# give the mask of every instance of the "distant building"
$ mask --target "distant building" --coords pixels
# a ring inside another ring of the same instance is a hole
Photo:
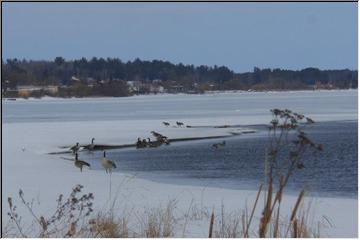
[[[17,87],[18,96],[20,97],[24,97],[25,98],[29,97],[32,93],[41,91],[42,89],[43,88],[39,86],[25,85],[20,85],[18,86]]]
[[[31,96],[32,93],[37,92],[44,91],[45,93],[54,94],[58,93],[58,86],[48,85],[50,86],[42,86],[24,85],[20,85],[16,88],[19,97],[27,97]]]

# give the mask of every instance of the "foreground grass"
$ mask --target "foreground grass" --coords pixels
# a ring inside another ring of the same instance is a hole
[[[262,218],[254,214],[256,208],[262,208],[264,203],[259,201],[259,196],[263,187],[260,187],[256,199],[242,209],[235,211],[226,211],[226,206],[222,205],[218,208],[211,210],[191,202],[188,209],[179,211],[176,200],[171,200],[164,206],[133,211],[128,209],[119,210],[114,207],[116,203],[115,201],[108,210],[96,212],[92,210],[94,195],[91,193],[83,194],[83,187],[77,184],[66,198],[62,195],[56,200],[57,206],[52,215],[48,216],[38,215],[26,199],[23,192],[19,192],[19,203],[28,210],[27,214],[32,220],[30,224],[23,223],[13,199],[8,198],[9,212],[8,210],[9,222],[3,225],[3,237],[34,237],[49,238],[68,237],[91,238],[126,238],[130,237],[143,238],[186,237],[205,237],[228,238],[237,238],[260,237],[263,225]],[[304,209],[303,200],[304,195],[301,191],[288,217],[281,216],[278,212],[270,217],[266,232],[265,237],[320,237],[321,224],[310,225],[308,221],[311,215],[311,208]]]

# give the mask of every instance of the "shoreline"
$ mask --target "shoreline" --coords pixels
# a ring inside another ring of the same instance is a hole
[[[352,88],[350,89],[319,89],[315,90],[307,89],[309,90],[304,89],[300,90],[266,90],[260,91],[252,90],[254,91],[239,90],[207,91],[201,94],[183,93],[168,93],[146,94],[142,94],[129,96],[117,97],[98,96],[80,97],[74,97],[76,96],[66,98],[64,97],[56,97],[46,96],[39,98],[35,98],[31,97],[27,98],[11,98],[1,97],[2,101],[6,102],[27,101],[45,101],[68,100],[98,100],[105,99],[103,100],[112,99],[119,99],[136,98],[162,96],[202,96],[218,94],[248,94],[271,93],[299,93],[320,92],[353,91],[358,91],[358,89]]]

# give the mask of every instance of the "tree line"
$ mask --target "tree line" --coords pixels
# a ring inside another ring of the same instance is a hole
[[[255,67],[252,72],[237,73],[224,66],[199,66],[179,64],[174,64],[168,61],[156,60],[149,61],[137,59],[130,61],[124,62],[117,58],[98,58],[94,57],[90,59],[83,58],[75,60],[66,60],[61,57],[57,57],[52,61],[8,59],[2,62],[2,88],[15,88],[20,85],[34,85],[38,86],[53,85],[66,87],[74,86],[73,76],[81,82],[75,84],[77,88],[88,88],[83,95],[109,95],[101,92],[109,92],[113,95],[129,95],[126,81],[133,81],[150,84],[156,81],[156,84],[163,86],[165,90],[170,89],[174,86],[181,86],[181,91],[230,90],[291,90],[319,88],[357,88],[357,71],[345,69],[341,70],[322,70],[315,68],[308,68],[300,70],[268,69],[262,69]],[[121,89],[121,94],[114,93],[114,85],[116,89]],[[89,88],[89,81],[96,82]],[[76,93],[68,92],[67,94],[71,95]]]

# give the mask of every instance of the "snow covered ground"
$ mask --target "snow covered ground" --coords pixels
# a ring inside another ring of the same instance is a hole
[[[48,155],[49,152],[59,150],[59,146],[69,145],[77,142],[88,143],[93,136],[98,144],[121,144],[132,143],[140,136],[149,136],[149,132],[153,130],[158,131],[170,137],[204,136],[222,134],[229,129],[192,129],[168,127],[162,126],[159,119],[148,119],[134,115],[133,119],[125,119],[115,120],[111,118],[102,120],[98,117],[93,119],[81,119],[62,121],[26,121],[18,122],[7,119],[3,125],[3,150],[2,157],[3,189],[2,200],[3,216],[6,220],[7,207],[6,202],[8,197],[15,197],[21,188],[27,197],[37,199],[41,204],[35,208],[40,212],[47,213],[55,207],[55,200],[60,193],[68,193],[74,185],[81,184],[85,186],[85,191],[93,192],[95,196],[95,209],[99,210],[105,207],[109,198],[109,191],[108,186],[109,176],[105,172],[85,169],[81,174],[72,162],[63,160],[57,155]],[[215,188],[210,186],[206,188],[153,182],[122,173],[119,165],[120,171],[112,174],[112,192],[118,194],[119,208],[129,208],[142,209],[146,207],[156,207],[160,204],[165,205],[169,200],[176,199],[178,212],[186,212],[191,201],[201,204],[204,208],[213,209],[220,209],[223,203],[227,212],[243,209],[247,202],[249,207],[255,199],[256,191],[235,190]],[[357,91],[351,91],[343,92],[329,91],[325,95],[313,93],[312,99],[319,99],[313,105],[305,99],[310,93],[277,93],[265,99],[280,103],[288,98],[293,102],[295,108],[304,109],[303,113],[311,112],[314,119],[321,120],[346,120],[357,119]],[[323,216],[331,220],[332,226],[322,229],[322,236],[339,237],[356,237],[358,233],[358,199],[332,198],[306,198],[305,202],[311,204],[314,210],[313,221],[327,222]],[[244,124],[267,123],[270,117],[268,103],[264,102],[264,112],[255,107],[261,105],[262,93],[246,94],[237,110],[223,117],[213,111],[210,119],[207,112],[206,117],[197,115],[197,108],[193,109],[193,115],[185,115],[181,118],[167,118],[171,123],[179,120],[191,125],[203,125]],[[207,101],[200,96],[193,97],[193,102],[187,100],[188,96],[167,96],[141,96],[123,99],[105,99],[70,100],[79,104],[95,106],[99,102],[117,102],[125,101],[131,105],[131,101],[136,102],[140,99],[151,106],[152,100],[155,104],[154,111],[160,111],[164,114],[172,107],[168,106],[159,109],[157,104],[161,100],[167,100],[171,105],[173,100],[178,103],[182,98],[189,108],[197,104],[195,98],[200,102]],[[206,237],[208,229],[208,219],[189,224],[185,236],[192,237]],[[283,215],[289,215],[297,198],[293,196],[286,196],[284,200]],[[24,103],[11,102],[2,104],[6,107],[4,114],[10,114],[13,106]],[[225,95],[235,98],[241,93],[215,94],[217,103]],[[59,103],[64,104],[69,100],[51,100],[53,108],[57,107]],[[321,96],[330,99],[337,104],[331,107],[328,102],[323,100]],[[252,104],[254,109],[249,109],[250,114],[246,114],[246,107]],[[27,110],[31,109],[31,103],[27,102]],[[283,104],[288,108],[292,109],[290,104]],[[311,110],[308,106],[317,106]],[[112,111],[121,111],[120,107]],[[256,216],[260,216],[260,212],[256,212]],[[177,234],[181,237],[181,229]],[[172,110],[176,111],[176,104]],[[261,115],[254,114],[261,111]],[[88,114],[84,109],[84,115]]]

